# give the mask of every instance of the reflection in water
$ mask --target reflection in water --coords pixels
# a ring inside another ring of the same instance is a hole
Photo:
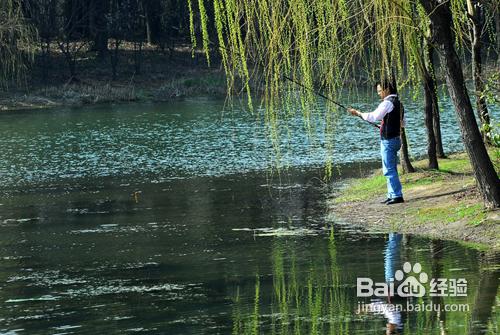
[[[353,278],[343,275],[352,267],[344,262],[339,262],[339,253],[346,246],[338,245],[335,232],[336,227],[331,227],[328,242],[324,247],[329,252],[310,254],[304,259],[297,255],[292,245],[283,239],[273,239],[271,256],[272,274],[268,275],[257,270],[254,288],[237,286],[234,298],[233,315],[233,334],[422,334],[496,334],[497,321],[492,316],[498,284],[498,271],[487,270],[487,266],[481,270],[482,278],[471,279],[468,286],[475,289],[474,295],[464,299],[457,297],[440,297],[404,298],[397,295],[375,298],[363,303],[364,308],[360,309],[360,302],[356,296]],[[456,277],[453,266],[457,263],[446,255],[446,248],[453,252],[450,246],[441,241],[426,241],[422,244],[418,239],[406,240],[402,234],[391,233],[377,257],[384,259],[383,263],[374,259],[375,255],[369,255],[368,264],[380,264],[378,268],[371,268],[370,272],[375,281],[383,266],[384,278],[393,281],[395,271],[402,268],[401,255],[403,249],[411,250],[419,247],[421,255],[416,257],[422,262],[423,271],[434,277]],[[407,310],[406,305],[431,304],[443,308],[438,310],[418,311]],[[471,312],[463,311],[447,311],[443,306],[467,302],[471,307]],[[492,258],[498,263],[498,254]],[[268,281],[269,285],[262,285],[262,281]],[[403,283],[395,281],[395,285],[397,293],[397,285]],[[367,269],[357,268],[360,273]],[[346,254],[340,256],[345,260]],[[425,244],[431,247],[425,249]]]
[[[401,268],[400,252],[403,235],[396,233],[389,233],[384,252],[384,265],[385,283],[389,285],[394,285],[394,294],[388,292],[387,296],[375,298],[368,304],[364,304],[362,310],[358,309],[357,313],[366,312],[376,315],[382,315],[386,320],[386,334],[403,334],[404,328],[403,314],[401,306],[405,306],[405,299],[397,295],[398,290],[397,289],[400,282],[395,279],[395,272]]]
[[[397,270],[401,268],[400,255],[401,242],[403,237],[401,234],[395,233],[390,233],[388,239],[384,257],[385,261],[385,277],[386,283],[394,283],[397,291],[397,285],[395,282],[395,274]],[[402,312],[392,302],[396,301],[398,297],[389,295],[387,297],[387,303],[379,302],[382,307],[384,316],[387,320],[387,334],[393,334],[402,333],[403,329]]]
[[[432,263],[431,268],[431,273],[433,278],[439,278],[443,277],[443,266],[442,261],[444,252],[444,248],[442,240],[433,240],[430,242],[431,260]],[[439,330],[440,335],[447,335],[446,326],[446,315],[445,311],[438,310],[432,312],[430,316],[430,320],[432,324],[438,324]],[[444,301],[443,297],[439,296],[434,296],[431,300],[434,305],[444,306]]]
[[[475,296],[469,323],[469,334],[473,335],[482,334],[492,328],[492,332],[498,334],[500,324],[493,325],[491,321],[492,310],[492,306],[495,306],[495,300],[499,297],[490,293],[493,292],[497,292],[500,284],[500,269],[498,265],[499,253],[491,252],[481,256],[480,260],[483,269],[480,272],[480,279]]]
[[[401,242],[403,235],[396,233],[389,233],[387,244],[384,255],[385,265],[384,270],[385,268],[385,279],[386,283],[394,281],[395,271],[401,268],[400,252]]]
[[[351,334],[350,321],[354,304],[352,299],[347,296],[351,294],[352,289],[342,284],[340,269],[336,257],[336,244],[334,230],[331,229],[328,246],[328,258],[314,256],[305,260],[300,260],[293,249],[286,241],[277,239],[273,241],[272,262],[272,287],[268,287],[269,292],[261,292],[261,279],[266,275],[256,274],[253,301],[244,301],[241,296],[241,287],[237,287],[233,316],[233,334],[259,334],[263,333],[282,334],[322,334],[326,332],[330,334]],[[266,296],[266,300],[262,301],[259,296]]]
[[[369,304],[364,306],[365,311],[372,313],[376,315],[382,315],[386,320],[386,335],[394,334],[394,335],[403,333],[403,329],[402,312],[396,305],[389,302],[389,299],[386,301],[375,299]]]

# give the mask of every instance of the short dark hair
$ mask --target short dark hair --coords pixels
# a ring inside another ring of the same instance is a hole
[[[386,79],[379,81],[378,81],[375,86],[380,85],[383,90],[384,90],[388,89],[390,94],[396,94],[397,92],[397,91],[394,84],[391,80]]]

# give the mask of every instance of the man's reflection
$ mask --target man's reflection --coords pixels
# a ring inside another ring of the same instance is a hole
[[[401,247],[402,235],[397,233],[390,233],[387,241],[385,250],[384,255],[384,261],[385,279],[386,283],[394,282],[395,273],[401,266],[400,251]]]
[[[364,311],[384,316],[387,321],[386,326],[386,334],[403,334],[403,316],[402,309],[404,305],[403,302],[403,298],[397,296],[397,285],[399,284],[395,279],[395,273],[401,266],[401,261],[400,256],[401,246],[403,235],[396,233],[390,233],[387,240],[384,255],[384,268],[385,280],[387,284],[394,283],[394,296],[388,296],[381,298],[373,299],[370,304],[364,306]]]

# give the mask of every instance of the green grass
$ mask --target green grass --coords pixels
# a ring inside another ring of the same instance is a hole
[[[434,170],[426,169],[427,160],[418,161],[413,164],[418,172],[409,174],[399,175],[403,185],[403,189],[410,189],[429,185],[445,188],[459,183],[465,186],[473,183],[473,178],[471,174],[471,167],[466,155],[464,153],[453,155],[446,159],[439,160],[440,170]],[[481,203],[471,205],[466,203],[462,203],[457,206],[451,207],[435,207],[416,209],[412,209],[408,214],[414,217],[415,224],[422,224],[431,222],[448,223],[465,220],[472,225],[478,225],[486,221],[486,214]],[[337,204],[364,201],[382,196],[386,191],[386,180],[379,169],[373,176],[352,181],[345,189],[341,191],[338,197],[332,201]]]
[[[439,160],[439,170],[440,172],[451,173],[466,173],[471,172],[471,168],[469,160],[465,157],[461,158],[452,158]],[[462,156],[464,155],[459,155]]]
[[[461,174],[465,175],[471,172],[470,164],[465,154],[458,154],[446,159],[439,160],[440,170],[430,170],[425,168],[428,160],[422,160],[414,163],[415,168],[418,169],[416,173],[400,175],[401,180],[404,189],[409,189],[420,186],[431,185],[441,182],[445,182],[447,177],[451,175]],[[356,179],[333,200],[337,204],[341,203],[363,201],[377,197],[381,197],[386,191],[386,181],[380,170],[372,176],[366,178]]]
[[[421,186],[431,185],[445,180],[445,175],[437,170],[432,172],[423,172],[415,174],[409,175],[409,174],[401,176],[400,178],[403,185],[406,189]]]
[[[379,196],[385,192],[386,182],[386,178],[382,175],[377,175],[370,177],[356,180],[349,185],[339,196],[334,199],[334,203],[344,203],[349,202],[362,201],[367,200],[375,196]]]
[[[413,221],[418,224],[423,224],[435,222],[438,223],[451,223],[462,220],[466,220],[470,225],[478,225],[485,221],[486,217],[486,214],[483,208],[482,204],[474,204],[470,205],[462,204],[456,207],[436,207],[416,209],[411,210],[409,214],[413,216]]]
[[[485,228],[489,227],[493,229],[485,229],[484,233],[489,234],[486,239],[495,240],[498,230],[493,225],[497,225],[498,221],[493,215],[490,219],[489,213],[474,187],[475,181],[471,166],[466,153],[452,155],[446,159],[439,159],[439,170],[427,169],[428,160],[413,162],[416,172],[403,175],[399,174],[404,190],[412,190],[407,194],[410,200],[407,205],[396,208],[388,215],[386,224],[394,230],[404,229],[401,224],[425,235],[428,227],[438,234],[449,225],[457,230],[455,237],[459,239],[462,231],[466,232],[468,228],[477,226]],[[370,177],[351,180],[345,188],[341,190],[336,198],[332,199],[333,204],[345,204],[346,209],[359,205],[366,201],[366,205],[371,206],[374,199],[383,198],[386,191],[386,180],[379,169]],[[423,201],[411,201],[412,197]],[[445,197],[439,197],[440,193]],[[342,211],[340,205],[338,211]],[[356,202],[359,204],[349,205]]]

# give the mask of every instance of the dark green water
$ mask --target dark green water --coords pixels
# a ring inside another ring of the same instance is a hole
[[[500,325],[498,286],[500,255],[482,252],[454,243],[404,236],[366,233],[350,226],[327,221],[325,202],[331,191],[319,179],[323,154],[321,145],[311,153],[312,142],[304,135],[289,140],[290,153],[285,158],[292,169],[280,176],[269,173],[271,152],[261,129],[250,115],[236,111],[222,118],[220,101],[194,100],[167,105],[138,105],[0,114],[0,129],[3,135],[0,145],[0,334],[385,334],[388,321],[395,321],[399,334],[498,334]],[[403,262],[420,263],[429,277],[463,278],[467,279],[467,295],[463,297],[421,298],[412,302],[468,305],[467,312],[402,312],[396,315],[384,315],[367,312],[357,313],[358,303],[387,304],[386,300],[373,301],[356,297],[356,277],[369,277],[383,282],[387,268],[401,269]],[[377,158],[376,133],[362,125],[339,135],[347,141],[337,153],[339,161],[351,162]],[[445,146],[460,148],[451,126],[445,130]],[[361,171],[367,166],[354,164],[341,167],[343,177]],[[370,143],[366,148],[353,140],[362,138]],[[444,122],[452,122],[452,112],[443,114]],[[412,149],[423,152],[424,144],[415,144]],[[302,125],[298,119],[291,122],[298,131]]]
[[[262,112],[258,111],[253,115],[235,107],[232,111],[222,113],[223,102],[209,99],[198,99],[160,105],[126,105],[2,113],[0,117],[0,189],[11,191],[13,187],[34,186],[67,183],[73,185],[86,178],[111,177],[123,179],[123,183],[140,182],[156,182],[193,176],[217,176],[266,170],[275,165],[274,152],[267,137]],[[324,165],[326,155],[324,129],[324,112],[319,105],[312,123],[318,131],[309,136],[305,132],[301,111],[281,125],[281,165],[307,170]],[[357,119],[348,116],[342,111],[335,136],[334,163],[341,164],[366,161],[379,161],[378,130]],[[426,154],[425,135],[421,103],[409,101],[405,103],[410,150],[413,156]],[[444,148],[448,153],[463,149],[453,110],[448,100],[443,100],[441,116]],[[369,102],[360,103],[357,107],[368,111],[377,106],[375,97],[365,95],[361,98]],[[492,106],[493,122],[499,119],[500,106]]]

